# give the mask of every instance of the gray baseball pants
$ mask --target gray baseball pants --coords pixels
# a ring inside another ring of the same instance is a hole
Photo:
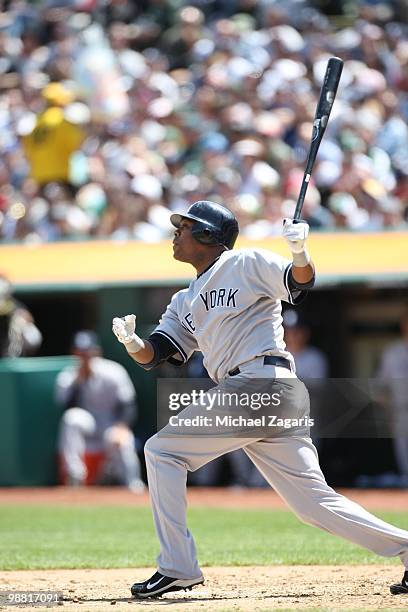
[[[148,481],[155,527],[162,548],[158,558],[158,570],[164,575],[180,579],[198,578],[202,575],[197,559],[194,541],[186,523],[187,498],[186,493],[187,471],[194,471],[217,457],[241,447],[267,481],[302,521],[344,538],[385,557],[399,556],[408,570],[408,532],[383,521],[331,488],[326,482],[319,465],[317,452],[309,436],[299,435],[278,436],[265,439],[226,436],[220,437],[193,435],[172,436],[166,427],[147,441],[145,448]],[[280,378],[291,376],[288,370],[269,365],[263,365],[263,360],[258,358],[239,368],[242,372],[233,379],[249,380],[255,378]],[[191,404],[180,414],[184,417],[193,417],[203,412],[201,408]],[[231,385],[227,377],[216,388],[227,392]],[[213,414],[219,409],[214,407]]]

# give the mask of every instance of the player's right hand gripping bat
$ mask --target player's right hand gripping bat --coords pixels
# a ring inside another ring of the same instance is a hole
[[[325,75],[317,107],[313,124],[313,131],[307,159],[305,172],[303,178],[302,183],[295,210],[294,217],[295,221],[300,219],[301,212],[316,156],[325,131],[336,94],[342,71],[343,65],[343,61],[337,57],[331,57],[328,61]]]

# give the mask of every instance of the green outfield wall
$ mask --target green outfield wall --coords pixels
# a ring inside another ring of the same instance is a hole
[[[3,359],[0,364],[0,486],[29,486],[54,484],[56,480],[56,451],[57,431],[61,410],[54,402],[54,385],[56,376],[62,368],[72,361],[70,357],[46,357],[38,358]]]

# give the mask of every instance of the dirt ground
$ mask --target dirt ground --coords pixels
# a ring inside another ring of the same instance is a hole
[[[112,609],[125,610],[142,608],[151,612],[170,610],[187,612],[198,611],[258,611],[291,609],[302,610],[347,610],[408,610],[408,595],[392,596],[389,591],[389,584],[400,580],[402,574],[396,566],[373,566],[360,566],[230,567],[204,568],[205,584],[190,591],[171,594],[155,600],[140,601],[129,598],[129,587],[133,582],[144,580],[153,573],[154,568],[99,570],[63,570],[4,572],[0,580],[0,590],[28,590],[39,591],[54,590],[63,592],[63,601],[61,607],[73,611],[101,612]],[[1,610],[17,610],[13,607],[0,607]]]
[[[154,568],[98,570],[61,570],[7,571],[0,576],[0,590],[49,591],[63,591],[63,600],[58,607],[78,611],[101,612],[112,609],[127,610],[138,607],[153,612],[167,608],[176,611],[231,611],[306,610],[408,610],[408,596],[391,596],[388,585],[401,579],[402,571],[398,565],[378,565],[362,566],[312,566],[232,567],[203,568],[206,583],[187,593],[175,593],[155,600],[140,601],[130,598],[129,586],[134,582],[145,580],[154,572]],[[83,505],[145,505],[149,503],[148,494],[136,495],[120,489],[92,488],[75,490],[58,487],[50,489],[1,489],[0,504],[30,504]],[[267,489],[249,490],[193,489],[189,490],[189,504],[195,506],[265,508],[285,508],[284,504],[274,492]],[[341,492],[371,510],[402,510],[408,508],[408,493],[404,491],[369,491],[350,490]],[[0,610],[16,611],[16,607],[0,606]],[[19,609],[35,609],[25,606]]]
[[[0,488],[0,504],[14,504],[81,505],[108,505],[145,506],[149,504],[149,497],[147,493],[141,494],[135,494],[123,488],[96,487],[72,488],[62,486],[45,488]],[[226,508],[246,508],[283,509],[288,508],[284,501],[270,488],[255,488],[251,489],[233,488],[205,488],[189,487],[188,492],[188,503],[192,506],[200,506]],[[408,510],[408,490],[380,490],[338,489],[341,493],[370,510],[384,511],[389,510]]]

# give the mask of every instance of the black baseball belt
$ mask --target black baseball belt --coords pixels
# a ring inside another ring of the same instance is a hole
[[[291,362],[287,359],[283,357],[275,356],[264,356],[263,365],[273,365],[285,368],[291,371],[292,370],[291,366]],[[238,367],[228,372],[228,376],[237,376],[241,371]]]

